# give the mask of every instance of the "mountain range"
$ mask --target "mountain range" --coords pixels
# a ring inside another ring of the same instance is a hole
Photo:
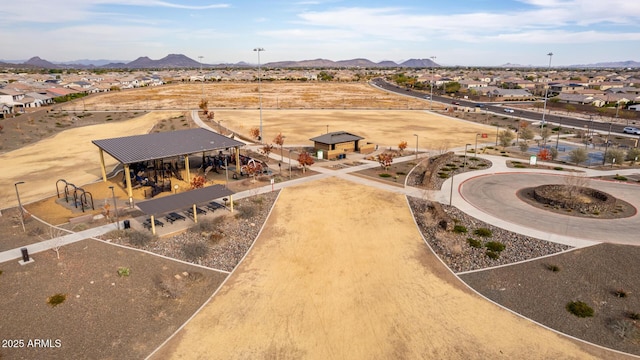
[[[0,67],[8,68],[57,69],[159,69],[192,68],[204,67],[209,68],[219,68],[230,67],[234,68],[245,67],[253,67],[257,65],[244,62],[213,64],[203,64],[182,54],[170,54],[156,61],[145,56],[130,62],[121,61],[117,62],[106,60],[79,60],[66,63],[55,63],[42,59],[37,56],[21,63],[9,62],[0,62]],[[391,61],[374,62],[361,58],[356,59],[335,61],[326,59],[320,59],[296,61],[288,61],[272,62],[261,65],[266,68],[390,68],[428,68],[442,66],[429,59],[411,59],[398,63]],[[583,65],[572,65],[567,68],[640,68],[640,62],[629,60],[617,62],[607,62]],[[505,64],[499,67],[525,68],[534,67],[530,65]]]

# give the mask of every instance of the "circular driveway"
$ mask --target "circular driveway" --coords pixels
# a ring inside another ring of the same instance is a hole
[[[483,175],[469,179],[460,184],[460,193],[464,200],[475,209],[508,223],[513,224],[511,230],[522,233],[527,233],[526,229],[534,229],[550,235],[543,239],[553,241],[554,235],[576,238],[593,241],[636,245],[640,245],[640,221],[638,213],[633,216],[621,219],[607,219],[585,218],[555,213],[534,207],[519,199],[516,194],[520,189],[546,184],[564,184],[565,175],[558,175],[535,173],[502,173]],[[591,179],[587,186],[603,191],[628,202],[637,208],[640,204],[640,186],[607,181]]]

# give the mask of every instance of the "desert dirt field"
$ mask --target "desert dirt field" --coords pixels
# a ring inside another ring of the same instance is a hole
[[[462,146],[475,140],[475,134],[481,132],[495,132],[493,127],[452,119],[417,109],[428,106],[428,102],[385,93],[364,84],[322,84],[316,87],[305,84],[268,84],[262,88],[265,93],[282,87],[277,97],[298,110],[271,110],[263,103],[263,129],[265,142],[269,142],[280,132],[286,137],[285,145],[313,145],[309,139],[329,131],[346,131],[364,137],[366,142],[395,147],[402,141],[407,141],[410,149],[416,147],[414,134],[418,134],[419,148],[437,149]],[[201,97],[199,85],[180,85],[157,88],[109,93],[88,98],[58,107],[57,111],[72,110],[78,106],[81,115],[83,107],[90,110],[98,107],[102,110],[121,111],[148,102],[155,111],[132,119],[81,126],[83,117],[77,121],[79,127],[68,129],[22,148],[0,154],[0,165],[4,170],[0,175],[0,179],[9,183],[24,181],[20,188],[21,201],[28,203],[56,193],[55,182],[61,178],[80,187],[101,178],[98,148],[90,140],[147,133],[156,124],[163,120],[190,113],[190,111],[165,111],[181,106],[177,99],[192,104],[195,110]],[[214,122],[206,121],[216,130],[220,125],[229,131],[247,136],[250,128],[259,126],[259,110],[246,110],[254,105],[248,98],[258,101],[251,84],[208,84],[206,95],[216,100],[209,106],[215,114]],[[18,205],[13,187],[2,187],[0,191],[0,209]],[[319,106],[334,107],[334,109],[300,109],[310,105],[309,98],[325,99]],[[344,106],[357,108],[360,98],[373,101],[366,110],[339,110]],[[245,110],[213,110],[213,106],[223,104],[230,109],[232,103]],[[108,170],[117,163],[105,154]],[[394,99],[399,108],[387,104]],[[415,110],[406,110],[408,101]]]
[[[484,300],[463,286],[429,250],[419,234],[403,196],[333,178],[329,178],[284,189],[262,233],[244,261],[202,311],[159,351],[153,358],[205,358],[228,359],[264,358],[352,359],[429,358],[465,359],[510,358],[546,359],[551,358],[597,358],[590,347],[576,343],[514,315]]]

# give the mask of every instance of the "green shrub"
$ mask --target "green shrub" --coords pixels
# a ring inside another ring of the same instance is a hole
[[[563,167],[554,167],[553,170],[561,171],[564,170]]]
[[[406,173],[401,171],[400,172],[396,172],[396,175],[401,176],[402,175],[406,175]]]
[[[546,267],[549,270],[553,272],[559,272],[560,270],[559,266],[551,264],[547,264]]]
[[[486,243],[485,246],[488,250],[499,253],[505,249],[505,245],[503,243],[495,241],[491,241]]]
[[[492,250],[487,250],[485,254],[486,254],[486,256],[494,260],[499,258],[499,256],[500,256],[498,252],[490,251]]]
[[[584,318],[585,317],[592,317],[594,314],[594,310],[589,306],[585,303],[581,301],[574,301],[567,303],[566,307],[567,311],[568,311],[576,316]]]
[[[630,319],[635,320],[640,320],[640,313],[632,312],[628,312],[627,315]]]
[[[455,225],[453,229],[453,232],[460,234],[463,233],[467,233],[467,228],[465,226],[461,225]]]
[[[527,166],[521,164],[518,164],[514,165],[514,168],[527,168]]]
[[[0,271],[0,275],[2,275],[3,271],[1,269]]]
[[[482,246],[482,242],[478,240],[471,238],[467,238],[467,241],[471,247],[477,248],[481,248]]]
[[[438,176],[443,179],[445,179],[449,177],[450,176],[446,173],[441,172],[437,174],[439,175]]]
[[[488,166],[488,165],[484,163],[481,163],[476,166],[480,167],[484,167]]]
[[[54,307],[62,303],[66,300],[66,295],[64,294],[59,293],[54,295],[53,295],[47,299],[47,303],[51,306]]]
[[[119,267],[117,271],[118,275],[121,277],[129,276],[130,274],[130,269],[127,267]]]
[[[617,175],[613,177],[615,178],[613,179],[621,181],[626,181],[628,180],[627,177],[619,175]]]
[[[391,174],[386,173],[382,173],[378,175],[383,178],[387,178],[391,177]]]
[[[492,236],[492,232],[490,229],[486,228],[479,228],[474,231],[474,234],[483,237],[490,237]]]

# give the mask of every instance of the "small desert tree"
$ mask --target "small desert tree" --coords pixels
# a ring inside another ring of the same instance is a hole
[[[499,133],[499,139],[500,145],[504,148],[505,148],[511,144],[511,141],[515,138],[514,133],[510,130],[504,130]]]
[[[402,153],[407,147],[408,146],[407,141],[401,141],[398,145],[399,150],[401,154],[402,154]]]
[[[519,144],[519,147],[520,151],[524,153],[528,151],[529,147],[529,146],[525,141],[521,141]]]
[[[519,137],[526,142],[527,142],[531,140],[534,138],[534,133],[533,131],[529,126],[521,125]]]
[[[274,146],[271,144],[264,144],[262,148],[259,150],[265,155],[266,159],[265,162],[268,162],[269,156],[269,155],[273,150]]]
[[[551,159],[554,160],[557,158],[558,154],[558,150],[554,147],[553,147],[548,148],[548,149],[550,153]]]
[[[552,158],[550,150],[546,148],[541,148],[543,149],[540,149],[537,155],[537,156],[540,160],[547,161],[551,160]]]
[[[280,132],[273,140],[274,143],[280,147],[281,153],[281,161],[283,161],[283,151],[284,137]]]
[[[378,160],[382,168],[386,170],[390,167],[393,162],[393,156],[389,153],[383,153],[379,155],[378,156]]]
[[[588,186],[590,182],[589,178],[586,174],[582,173],[574,173],[573,175],[567,176],[564,179],[565,186],[567,199],[570,202],[575,202],[580,194],[580,190]]]
[[[614,162],[614,158],[616,164],[620,164],[623,160],[625,155],[623,151],[619,149],[608,149],[605,156],[605,161],[611,164],[615,163]]]
[[[315,163],[313,159],[309,153],[305,151],[304,151],[299,154],[298,158],[298,162],[303,168],[303,173],[307,172],[306,171],[306,167],[311,165]]]
[[[576,164],[576,165],[580,163],[585,162],[588,158],[588,154],[587,150],[581,147],[573,149],[569,153],[569,157],[570,161]]]
[[[640,148],[632,148],[628,150],[625,157],[625,160],[629,161],[633,164],[640,155]]]
[[[255,127],[253,127],[249,129],[249,134],[251,138],[259,140],[260,138],[260,132],[259,128]]]
[[[540,135],[544,143],[546,144],[547,141],[551,134],[551,130],[545,126],[546,127],[543,127],[540,133]]]
[[[203,111],[204,115],[207,115],[208,113],[208,101],[205,99],[201,99],[200,103],[199,104],[199,108]]]
[[[203,188],[206,183],[206,181],[205,177],[198,175],[199,176],[195,176],[191,181],[190,185],[191,189],[196,189]]]

